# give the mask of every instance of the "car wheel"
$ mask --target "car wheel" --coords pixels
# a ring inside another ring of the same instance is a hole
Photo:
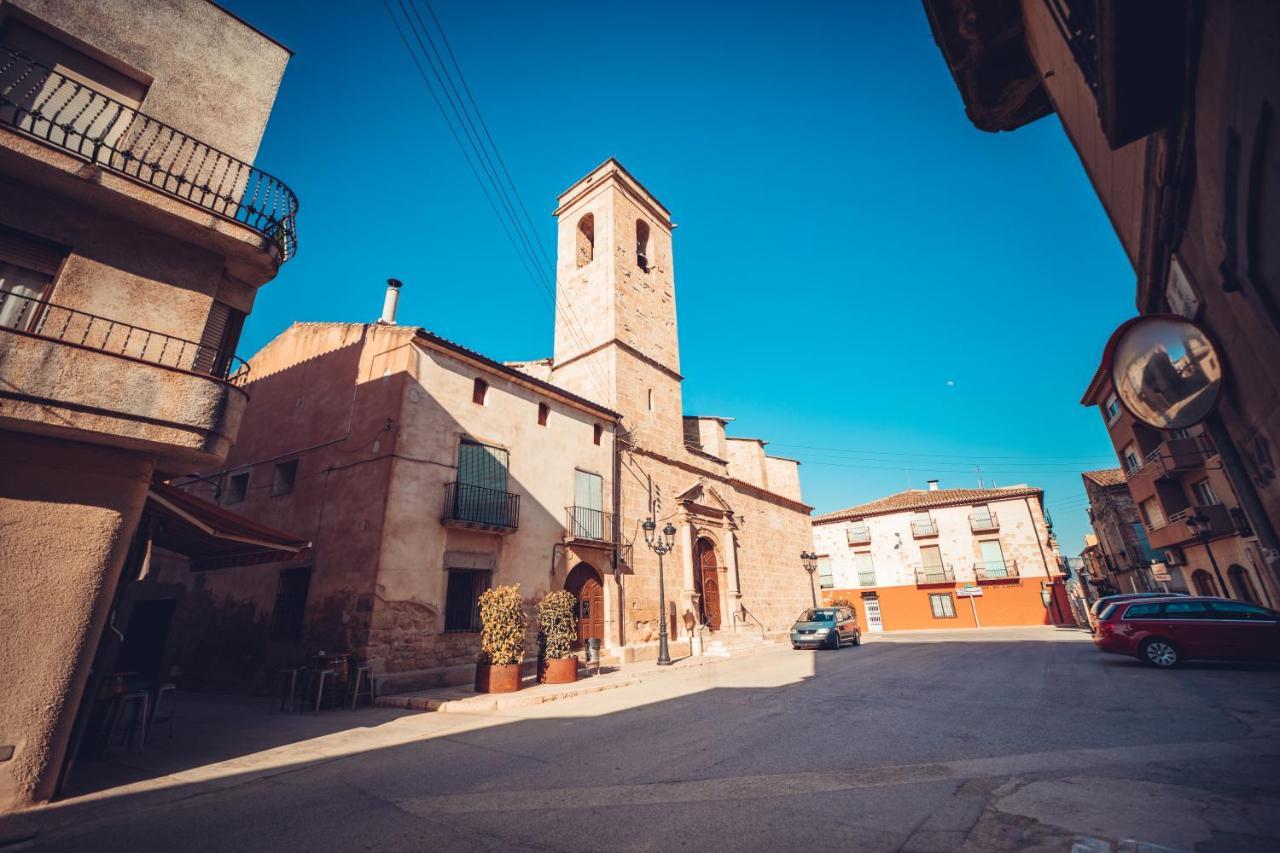
[[[798,645],[793,644],[792,648],[794,649],[792,650],[800,650],[800,646]]]
[[[860,632],[855,633],[852,645],[856,646],[860,646],[861,642],[861,636]]]
[[[841,648],[840,638],[838,633],[833,633],[830,639],[830,648],[837,650]]]
[[[1148,638],[1140,645],[1138,658],[1148,664],[1160,668],[1170,668],[1176,665],[1180,660],[1180,654],[1175,646],[1169,641],[1162,638]]]

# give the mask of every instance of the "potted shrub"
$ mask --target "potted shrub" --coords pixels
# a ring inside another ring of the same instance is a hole
[[[538,604],[537,611],[540,630],[545,648],[545,661],[540,670],[540,682],[554,684],[571,683],[577,680],[578,658],[571,653],[573,645],[577,639],[575,616],[577,601],[573,595],[564,589],[548,593]]]
[[[482,628],[481,637],[481,659],[476,667],[475,688],[477,692],[493,693],[514,692],[520,688],[520,667],[525,651],[526,617],[518,583],[487,589],[479,598]]]

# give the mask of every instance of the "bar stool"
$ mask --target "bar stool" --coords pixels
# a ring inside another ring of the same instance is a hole
[[[368,696],[370,706],[375,705],[376,695],[376,683],[371,673],[371,667],[367,664],[355,666],[355,672],[352,682],[351,700],[350,709],[355,710],[361,696]]]
[[[146,736],[148,740],[155,726],[159,724],[167,723],[169,730],[169,739],[173,740],[174,724],[174,719],[176,712],[176,685],[172,683],[162,683],[157,688],[155,698],[151,708],[151,714],[147,729]],[[168,697],[168,705],[165,713],[160,712],[166,696]]]
[[[316,669],[309,671],[311,682],[315,689],[315,697],[314,714],[318,715],[323,700],[327,694],[331,704],[338,705],[337,688],[337,671],[333,669]]]
[[[147,723],[149,712],[149,693],[145,690],[138,690],[121,695],[118,699],[113,710],[111,722],[108,728],[107,748],[111,746],[111,740],[121,731],[120,724],[125,715],[126,711],[130,712],[125,733],[125,747],[141,752],[147,737]]]
[[[278,668],[276,672],[274,689],[268,707],[269,713],[275,704],[275,697],[279,695],[279,710],[292,712],[294,709],[295,697],[300,677],[304,674],[309,672],[309,668],[304,666]]]

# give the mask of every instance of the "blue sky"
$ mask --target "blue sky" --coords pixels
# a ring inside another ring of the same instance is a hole
[[[707,4],[433,0],[459,61],[548,252],[553,248],[555,195],[606,158],[615,155],[672,211],[676,223],[675,264],[686,412],[732,416],[731,434],[766,438],[774,454],[800,458],[806,499],[821,513],[940,478],[943,487],[973,487],[980,464],[987,482],[1043,486],[1066,554],[1078,554],[1087,528],[1079,471],[1116,464],[1101,420],[1077,403],[1111,329],[1133,313],[1133,273],[1056,117],[998,136],[972,128],[918,2]],[[285,180],[301,197],[300,252],[260,294],[240,345],[247,356],[294,320],[373,320],[389,275],[405,281],[400,316],[499,359],[521,359],[551,354],[551,308],[527,278],[379,3],[224,0],[226,6],[294,50],[257,163]]]

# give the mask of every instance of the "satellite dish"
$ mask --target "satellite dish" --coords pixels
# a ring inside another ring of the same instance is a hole
[[[1190,320],[1175,315],[1151,315],[1135,319],[1119,331],[1114,346],[1111,369],[1114,388],[1122,404],[1138,420],[1158,429],[1172,430],[1190,427],[1205,420],[1215,408],[1221,392],[1223,369],[1221,356],[1206,332]]]

